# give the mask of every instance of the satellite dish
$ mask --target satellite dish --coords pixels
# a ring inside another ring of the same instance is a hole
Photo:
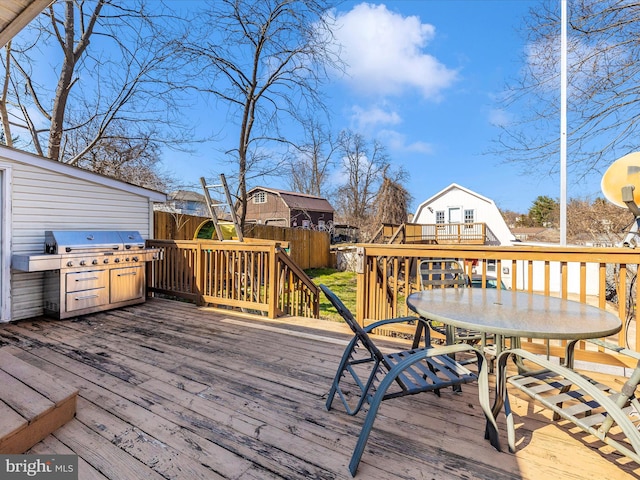
[[[630,196],[630,189],[633,192],[633,201],[640,206],[640,152],[635,152],[622,157],[611,164],[604,174],[601,181],[601,189],[606,199],[616,205],[625,208],[629,207],[626,201],[631,200]],[[623,196],[623,189],[630,186],[635,187],[627,190],[627,196]]]

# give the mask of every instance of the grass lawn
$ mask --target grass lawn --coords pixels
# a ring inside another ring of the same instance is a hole
[[[327,268],[309,269],[305,271],[307,274],[317,285],[324,284],[336,294],[351,311],[355,316],[356,298],[356,280],[357,274],[354,272],[341,271]],[[343,321],[341,317],[322,293],[320,296],[319,308],[320,318],[335,321]]]

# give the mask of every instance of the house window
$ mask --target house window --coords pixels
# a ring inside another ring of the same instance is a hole
[[[262,191],[263,192],[258,192],[254,193],[253,198],[253,203],[255,204],[259,204],[266,203],[266,192]]]
[[[444,224],[445,222],[445,212],[443,211],[437,211],[435,212],[436,216],[436,224]]]
[[[474,223],[474,210],[472,209],[465,209],[464,212],[464,223]]]

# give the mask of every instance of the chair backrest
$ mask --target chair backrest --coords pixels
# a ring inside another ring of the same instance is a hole
[[[378,360],[383,361],[383,355],[373,342],[366,331],[360,326],[355,318],[348,308],[343,303],[326,285],[322,284],[321,283],[320,288],[328,299],[362,343]]]
[[[470,285],[469,278],[461,265],[457,260],[449,259],[425,259],[420,262],[419,267],[419,271],[423,288],[446,287],[466,287]]]

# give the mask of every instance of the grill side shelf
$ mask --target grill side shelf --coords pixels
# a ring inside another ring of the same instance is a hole
[[[61,267],[61,255],[52,255],[48,254],[36,255],[25,255],[17,254],[12,256],[12,260],[11,265],[13,269],[26,272],[37,272],[60,269]]]

